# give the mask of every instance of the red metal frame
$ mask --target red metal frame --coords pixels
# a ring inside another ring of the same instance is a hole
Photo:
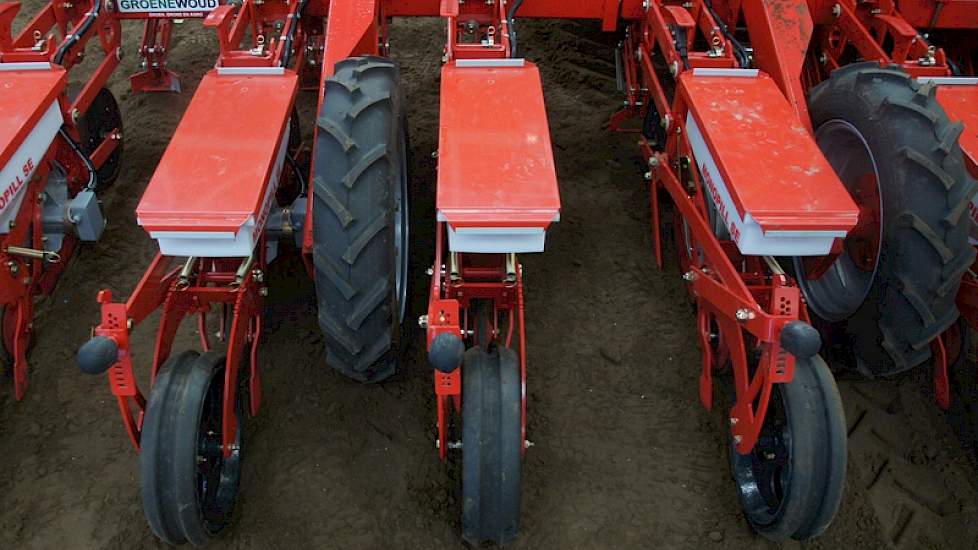
[[[231,453],[238,427],[235,411],[241,370],[245,357],[249,359],[249,410],[252,415],[258,414],[261,398],[258,349],[262,327],[263,280],[267,262],[263,202],[258,202],[257,243],[251,257],[222,258],[192,257],[182,262],[171,256],[157,255],[127,302],[115,303],[110,291],[103,290],[98,297],[102,307],[102,320],[94,335],[110,338],[118,348],[117,362],[109,369],[109,381],[131,440],[138,451],[146,397],[136,385],[129,339],[132,329],[158,308],[161,312],[151,372],[153,383],[159,369],[169,357],[178,327],[188,315],[197,315],[203,350],[212,348],[205,331],[207,314],[214,306],[234,314],[229,328],[221,317],[221,340],[226,342],[225,384],[222,404],[223,448],[226,457]],[[321,4],[292,2],[281,4],[245,0],[241,6],[223,5],[206,15],[203,25],[216,29],[220,51],[214,78],[220,78],[220,68],[263,69],[288,65],[306,73],[311,65],[306,63],[306,35],[320,35]],[[279,137],[268,143],[278,143],[291,116],[295,90],[296,74],[287,69],[279,73],[261,75],[264,90],[281,95],[282,91],[291,90],[288,108],[275,110],[279,120],[261,126]],[[184,181],[179,174],[162,174],[158,171],[153,183],[154,211],[165,212],[165,201],[184,200],[191,190],[175,193],[171,181]],[[176,213],[185,218],[154,229],[207,231],[208,227],[188,218],[192,214]],[[166,166],[195,166],[193,147],[176,149]],[[190,110],[185,116],[199,118],[188,122],[199,123],[218,110]],[[264,185],[272,171],[267,167],[255,178],[248,178],[243,183]],[[291,43],[288,28],[276,27],[276,21],[296,21]],[[267,162],[263,155],[251,155],[251,164]],[[168,25],[167,19],[153,19],[146,24]],[[236,168],[245,169],[250,159],[237,160]],[[169,78],[166,71],[156,72],[157,80]],[[248,30],[251,38],[244,42]]]
[[[661,188],[668,192],[689,229],[691,241],[684,246],[702,254],[703,261],[692,261],[686,267],[684,278],[691,283],[689,290],[697,305],[701,342],[704,350],[699,392],[702,404],[708,409],[712,408],[712,373],[731,367],[734,375],[736,402],[730,411],[731,429],[739,452],[746,453],[753,447],[762,426],[773,384],[792,381],[795,358],[781,349],[779,342],[780,331],[789,322],[808,319],[798,289],[784,273],[773,273],[756,257],[741,257],[731,241],[718,241],[704,211],[700,209],[701,198],[690,196],[671,169],[656,169],[650,191],[653,195]],[[648,158],[659,166],[670,166],[669,155],[647,151]],[[748,356],[749,351],[760,352],[760,358],[752,362]]]
[[[712,1],[717,18],[699,1],[686,3],[650,2],[644,17],[627,28],[622,48],[626,106],[609,121],[612,130],[629,131],[624,122],[653,108],[663,117],[669,133],[664,150],[653,150],[648,139],[642,138],[642,151],[649,163],[654,249],[658,264],[662,265],[658,190],[665,189],[676,205],[679,221],[686,229],[675,228],[680,247],[692,253],[683,258],[692,296],[700,308],[700,329],[705,351],[701,388],[701,401],[710,406],[710,373],[731,361],[739,394],[731,418],[733,434],[742,436],[738,451],[749,450],[750,431],[741,429],[745,409],[759,394],[762,398],[754,422],[761,422],[771,380],[790,381],[790,365],[778,373],[776,335],[787,318],[807,319],[807,313],[792,279],[753,258],[741,258],[730,242],[717,242],[708,219],[698,173],[682,162],[689,154],[682,101],[670,105],[668,92],[650,58],[657,51],[675,77],[693,68],[715,66],[735,67],[739,65],[727,41],[715,38],[719,22],[732,29],[745,24],[751,38],[753,64],[771,76],[794,108],[800,123],[810,128],[806,102],[806,91],[826,78],[832,70],[858,59],[897,64],[914,77],[945,77],[955,75],[950,58],[965,75],[975,76],[978,56],[978,3],[972,0],[897,2],[891,0],[843,1],[812,0],[792,3],[791,9],[765,2],[746,0]],[[978,175],[978,151],[972,152],[970,126],[976,120],[967,91],[941,87],[937,95],[952,116],[969,126],[961,140],[970,173]],[[730,317],[733,312],[758,312],[757,305],[773,304],[774,294],[761,298],[779,288],[778,303],[788,291],[788,313],[773,311],[757,316],[771,322],[764,330],[751,330],[742,319]],[[962,312],[974,325],[978,320],[978,284],[972,274],[966,275],[957,300]],[[935,383],[939,405],[947,407],[947,365],[942,340],[935,341]],[[753,381],[745,386],[744,334],[761,353]],[[852,238],[865,234],[868,241],[878,221],[872,211],[862,212]],[[838,240],[828,256],[810,261],[812,269],[826,268],[843,249]],[[708,51],[693,52],[693,36],[698,30],[702,42],[715,46]],[[677,46],[676,28],[686,32],[686,59]],[[932,45],[925,34],[943,36],[949,51]],[[760,378],[764,371],[778,374]]]
[[[681,16],[664,17],[653,2],[647,21],[631,26],[624,50],[629,53],[640,51],[642,55],[626,56],[625,77],[631,94],[625,112],[612,120],[612,128],[620,129],[624,114],[644,114],[646,98],[665,117],[670,133],[664,150],[653,150],[644,138],[643,152],[648,161],[654,225],[659,227],[658,192],[662,188],[672,197],[691,242],[683,246],[695,252],[687,257],[685,271],[693,298],[699,306],[700,328],[705,353],[701,387],[701,400],[709,407],[711,372],[731,364],[738,396],[730,416],[738,452],[748,452],[763,418],[771,384],[791,381],[793,358],[778,348],[778,332],[789,321],[809,318],[796,285],[777,265],[769,265],[755,257],[741,257],[733,243],[717,241],[707,215],[698,173],[685,169],[681,159],[689,153],[681,93],[672,106],[650,60],[652,51],[660,50],[668,63],[675,63],[676,50],[670,28],[685,19]],[[732,28],[742,20],[748,27],[753,48],[753,62],[775,79],[787,99],[793,104],[800,123],[810,127],[805,99],[808,88],[818,83],[855,51],[858,57],[897,63],[914,76],[948,76],[952,73],[943,50],[929,47],[917,32],[902,21],[891,2],[809,2],[808,10],[799,3],[791,9],[773,9],[768,3],[749,2],[712,2],[726,25]],[[862,214],[852,236],[871,233],[878,220],[869,212]],[[702,2],[691,2],[689,19],[712,16],[701,12]],[[935,385],[946,389],[946,369],[943,364],[936,370]],[[839,240],[821,264],[827,264],[842,250]],[[657,228],[654,236],[656,255],[661,266],[661,240]],[[703,66],[690,52],[688,68]],[[939,340],[937,358],[945,357]],[[643,97],[634,90],[649,90]],[[972,291],[966,283],[961,293]],[[672,14],[681,8],[669,6]],[[673,72],[683,72],[677,63]]]
[[[754,446],[763,423],[773,385],[792,380],[795,358],[779,346],[780,331],[787,323],[806,318],[799,290],[784,273],[774,273],[756,257],[741,257],[734,242],[717,240],[709,220],[700,175],[682,158],[691,156],[685,124],[686,110],[685,99],[677,92],[674,106],[669,103],[666,90],[652,62],[653,52],[660,52],[674,77],[698,67],[735,68],[738,64],[731,45],[719,35],[717,23],[702,2],[694,2],[689,10],[680,6],[665,6],[652,2],[644,21],[630,25],[623,46],[624,72],[628,94],[626,108],[611,120],[611,129],[622,129],[621,122],[630,116],[644,116],[649,108],[655,108],[667,127],[665,148],[657,151],[643,135],[640,148],[650,168],[648,175],[653,221],[654,248],[658,264],[662,266],[659,197],[660,188],[669,194],[686,229],[674,228],[680,243],[681,266],[698,310],[698,321],[703,350],[699,393],[702,404],[709,410],[713,403],[712,375],[718,370],[732,369],[737,400],[728,415],[737,452],[746,453]],[[676,26],[688,30],[685,56],[678,50],[671,30]],[[696,52],[693,47],[697,32],[707,31],[709,50]]]
[[[690,162],[692,155],[686,123],[690,99],[682,95],[683,75],[695,69],[735,69],[741,65],[735,44],[721,29],[748,26],[755,64],[775,82],[796,116],[795,125],[807,135],[810,128],[805,92],[835,69],[856,58],[894,62],[914,76],[946,76],[953,73],[948,60],[959,53],[931,47],[920,35],[921,28],[955,31],[978,28],[978,0],[917,1],[898,7],[894,0],[799,0],[790,4],[752,0],[677,1],[611,0],[532,0],[521,7],[517,17],[595,18],[609,31],[626,21],[623,64],[627,101],[624,109],[611,118],[611,129],[625,130],[625,121],[657,111],[667,139],[660,145],[643,136],[639,145],[647,163],[656,260],[662,266],[659,190],[669,194],[686,231],[676,230],[682,268],[698,310],[698,326],[703,347],[699,392],[704,407],[713,407],[712,375],[730,367],[737,397],[728,417],[737,452],[748,453],[757,441],[774,384],[791,382],[796,359],[780,347],[780,332],[789,323],[809,318],[798,287],[772,259],[741,255],[735,242],[716,238],[699,174]],[[440,16],[446,19],[444,60],[506,58],[513,53],[506,15],[508,2],[462,2],[458,0],[349,0],[271,3],[246,0],[239,6],[223,5],[206,16],[205,25],[216,28],[220,47],[219,67],[277,67],[290,55],[274,21],[293,21],[305,6],[290,57],[307,87],[318,81],[320,109],[325,83],[338,61],[354,55],[386,55],[389,20],[397,16]],[[229,284],[242,260],[197,259],[181,268],[172,259],[157,256],[127,304],[114,303],[106,290],[101,295],[103,319],[95,334],[112,338],[121,350],[109,378],[132,441],[137,448],[145,399],[135,383],[128,339],[131,328],[158,307],[163,311],[153,363],[153,374],[168,356],[177,324],[189,314],[198,314],[201,327],[210,305],[234,305],[235,320],[230,327],[224,403],[224,452],[229,453],[236,429],[233,411],[239,366],[248,345],[251,357],[251,413],[256,414],[261,395],[256,356],[261,323],[261,288],[258,273],[264,273],[265,259],[261,253],[244,278]],[[526,436],[526,365],[522,267],[508,254],[451,253],[447,241],[450,222],[436,221],[435,257],[427,316],[427,342],[444,333],[470,339],[472,323],[468,310],[472,299],[492,300],[497,337],[501,335],[500,318],[507,318],[505,346],[518,337],[523,396],[521,429]],[[132,80],[136,90],[175,89],[176,76],[164,66],[171,23],[165,15],[147,22],[142,51],[148,70]],[[461,408],[461,370],[434,373],[440,458],[447,456],[449,410]],[[969,318],[978,320],[978,282],[968,277],[958,301]],[[302,241],[303,256],[311,272],[313,212],[308,208]],[[475,20],[480,36],[492,34],[493,42],[473,44],[463,39],[464,24]],[[676,82],[666,83],[651,58],[660,55]],[[0,9],[0,29],[13,18]],[[59,8],[51,7],[44,17],[55,18]],[[21,48],[34,45],[21,37]],[[837,242],[829,257],[842,249]]]
[[[499,39],[508,45],[508,33],[504,31],[507,0],[493,3],[472,2],[462,3],[455,0],[343,0],[330,3],[326,32],[327,36],[322,70],[320,76],[320,91],[326,78],[332,74],[337,61],[356,55],[383,55],[387,52],[386,30],[390,17],[443,17],[448,20],[445,59],[463,55],[484,56],[478,47],[460,51],[456,35],[458,20],[455,14],[462,10],[474,10],[483,22],[491,13]],[[619,18],[638,19],[644,15],[643,0],[534,0],[523,4],[517,15],[521,18],[547,18],[594,19],[602,21],[602,28],[609,32],[617,28]],[[302,243],[303,257],[311,274],[312,228],[312,211],[308,210],[306,217]],[[491,55],[503,58],[509,46],[505,45],[494,49]],[[325,99],[321,92],[319,99],[320,103]],[[313,164],[312,173],[317,169]]]
[[[255,416],[259,409],[261,396],[259,367],[257,356],[262,320],[261,308],[264,291],[260,281],[265,270],[264,245],[260,243],[258,258],[219,259],[191,258],[183,265],[174,258],[157,255],[127,302],[114,303],[111,291],[104,290],[99,293],[99,301],[102,305],[102,320],[94,335],[106,337],[114,341],[118,348],[118,360],[109,370],[109,384],[116,398],[131,441],[138,451],[146,399],[135,380],[129,337],[131,330],[158,308],[162,312],[156,341],[151,373],[153,383],[159,369],[169,358],[178,327],[186,316],[197,314],[202,322],[213,304],[232,308],[233,315],[230,329],[226,331],[227,349],[223,403],[223,441],[225,456],[229,456],[237,433],[237,417],[234,413],[239,386],[238,379],[244,352],[250,359],[249,412]]]
[[[63,84],[54,89],[64,124],[62,128],[76,144],[80,137],[76,122],[89,108],[120,61],[121,26],[99,2],[83,2],[74,3],[48,3],[14,36],[12,32],[13,22],[20,8],[20,3],[0,3],[0,64],[50,64],[49,70],[36,65],[30,70],[57,73],[64,80],[64,71],[71,70],[81,61],[89,41],[97,36],[104,58],[88,76],[80,92],[70,99]],[[66,235],[61,250],[48,258],[58,258],[56,263],[12,252],[10,247],[23,247],[26,242],[33,251],[44,251],[43,232],[30,229],[42,226],[43,194],[53,162],[65,171],[72,196],[82,189],[89,176],[87,168],[63,136],[57,135],[41,158],[32,159],[38,168],[29,182],[11,231],[0,239],[0,263],[7,268],[0,271],[0,304],[16,312],[14,327],[4,326],[6,344],[12,344],[15,397],[21,400],[29,387],[27,355],[32,331],[34,295],[50,294],[78,244],[75,235]],[[117,128],[108,134],[90,157],[93,166],[98,169],[117,147],[122,137]],[[17,147],[33,129],[41,113],[24,124],[13,141]],[[0,71],[0,79],[33,78],[27,71]],[[8,162],[9,158],[0,158],[0,168]]]
[[[493,303],[495,336],[501,345],[512,348],[514,335],[518,338],[521,381],[521,440],[526,442],[526,343],[523,292],[522,265],[514,262],[515,273],[507,273],[507,258],[501,254],[470,254],[450,252],[446,243],[447,223],[436,222],[435,261],[433,270],[427,319],[427,345],[430,346],[435,337],[442,333],[454,334],[473,343],[475,321],[468,313],[472,300],[489,300]],[[452,408],[460,414],[462,403],[461,369],[456,369],[449,374],[433,369],[438,423],[439,458],[445,459],[447,455],[449,428],[448,415]],[[499,321],[501,312],[506,314],[506,334],[503,338]]]
[[[517,136],[534,136],[531,143],[493,143],[493,155],[483,155],[481,141],[468,140],[457,134],[473,126],[487,130],[498,127],[480,116],[507,108],[505,101],[496,107],[469,106],[465,122],[454,119],[460,104],[466,102],[474,90],[457,94],[460,77],[480,79],[486,68],[456,68],[455,60],[505,59],[513,56],[506,16],[507,3],[462,3],[457,0],[444,0],[438,13],[446,19],[447,35],[442,82],[442,115],[437,206],[445,220],[436,223],[435,257],[427,318],[427,344],[441,333],[454,334],[474,345],[474,322],[470,313],[472,299],[489,300],[493,305],[495,334],[498,344],[512,349],[514,332],[518,337],[521,389],[521,456],[526,450],[526,346],[522,268],[514,254],[451,252],[448,245],[448,230],[469,227],[538,226],[546,229],[560,211],[545,111],[542,105],[539,78],[533,65],[499,69],[485,77],[485,82],[501,88],[478,90],[487,94],[526,93],[520,108],[516,118],[499,125]],[[460,414],[462,403],[461,368],[448,373],[433,370],[437,406],[439,457],[445,460],[448,444],[448,415],[452,406]],[[500,326],[501,313],[505,316],[507,328],[504,338]],[[446,115],[445,101],[454,109]],[[506,173],[502,166],[512,167],[513,173]],[[522,157],[534,160],[521,165]],[[488,105],[499,98],[487,97]],[[564,8],[575,7],[565,2]]]

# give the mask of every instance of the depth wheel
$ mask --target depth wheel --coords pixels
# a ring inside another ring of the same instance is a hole
[[[122,117],[116,100],[110,90],[102,88],[96,96],[88,111],[78,119],[77,127],[80,137],[80,148],[85,155],[91,155],[97,148],[117,128],[121,137],[122,133]],[[120,139],[114,150],[97,170],[98,182],[100,187],[111,185],[117,178],[121,169],[121,159],[123,151],[123,141]]]
[[[199,355],[195,352],[186,351],[168,360],[161,368],[150,396],[142,429],[140,459],[141,493],[144,511],[152,531],[166,543],[173,545],[189,542],[200,546],[220,532],[230,523],[238,491],[241,471],[241,399],[237,400],[238,433],[235,450],[225,459],[222,450],[222,411],[225,356],[214,351]]]
[[[976,250],[967,242],[970,222],[968,205],[975,191],[975,183],[967,174],[958,141],[963,125],[951,122],[937,101],[935,87],[918,83],[899,68],[861,62],[838,70],[810,93],[809,104],[817,143],[860,209],[859,222],[844,240],[844,251],[828,266],[822,258],[794,259],[797,278],[812,311],[823,321],[840,327],[848,334],[859,370],[869,376],[894,374],[922,363],[931,356],[930,343],[959,317],[955,299],[963,273],[971,266]]]
[[[777,541],[788,539],[806,540],[822,533],[832,521],[841,501],[846,473],[847,437],[843,406],[833,376],[824,361],[817,355],[810,359],[797,361],[792,382],[774,386],[762,429],[757,442],[751,452],[745,455],[738,454],[731,439],[730,454],[731,469],[745,514],[754,529],[764,537]]]
[[[462,522],[463,538],[473,546],[489,540],[501,546],[510,542],[516,537],[519,528],[521,497],[521,385],[518,356],[512,349],[491,344],[480,344],[466,351],[462,368],[462,409],[463,501]],[[477,308],[477,330],[484,334],[490,322],[484,308]]]
[[[399,69],[394,61],[378,57],[355,57],[338,62],[335,75],[327,79],[315,150],[313,253],[320,325],[326,341],[326,361],[331,367],[360,382],[377,382],[390,376],[396,371],[401,327],[406,312],[409,238],[406,132]]]

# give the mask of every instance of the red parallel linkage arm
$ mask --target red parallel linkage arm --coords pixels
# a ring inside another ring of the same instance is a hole
[[[685,277],[691,282],[691,288],[703,315],[714,315],[729,357],[715,358],[710,355],[708,342],[704,340],[704,360],[700,391],[701,400],[708,409],[712,403],[712,370],[722,367],[727,358],[733,367],[737,400],[731,411],[731,427],[738,452],[746,453],[753,447],[762,426],[773,384],[792,381],[795,358],[782,350],[779,343],[781,330],[787,323],[799,320],[801,309],[798,288],[786,286],[782,277],[775,275],[773,287],[759,290],[768,292],[780,302],[785,314],[772,314],[760,305],[741,274],[734,267],[722,245],[715,237],[710,226],[682,185],[668,166],[668,154],[656,154],[655,179],[669,192],[687,224],[693,240],[700,249],[709,268],[693,266]],[[743,331],[753,336],[762,354],[757,368],[752,377],[748,368]],[[701,321],[700,330],[703,337],[711,328]]]
[[[157,254],[126,304],[112,302],[113,298],[111,290],[99,291],[98,300],[101,304],[101,322],[95,330],[95,335],[105,337],[114,341],[118,349],[117,361],[109,370],[109,382],[112,393],[116,396],[127,431],[134,446],[139,450],[141,424],[147,401],[136,383],[132,362],[129,337],[131,330],[162,304],[178,273],[178,269],[172,269],[170,260]]]
[[[135,380],[129,336],[133,328],[157,309],[161,309],[161,318],[154,349],[152,376],[154,381],[159,370],[169,357],[179,325],[186,316],[207,311],[211,304],[226,304],[233,308],[234,316],[229,330],[224,389],[223,441],[225,456],[231,452],[238,428],[236,410],[238,370],[246,354],[251,358],[251,393],[250,412],[256,415],[261,396],[256,359],[258,340],[261,328],[261,296],[253,269],[245,270],[238,280],[234,270],[237,265],[215,260],[189,260],[183,270],[174,264],[173,259],[158,254],[151,264],[126,304],[112,302],[112,293],[105,289],[98,294],[102,307],[102,320],[94,335],[111,339],[118,347],[116,363],[109,369],[109,384],[116,397],[131,440],[137,449],[146,400]],[[186,267],[193,267],[199,271],[194,285],[188,280],[193,270]],[[264,265],[262,259],[255,265]]]
[[[698,2],[693,4],[691,13],[676,6],[663,9],[654,1],[649,7],[645,23],[632,27],[627,41],[626,66],[633,63],[639,67],[653,104],[642,109],[655,108],[667,130],[665,143],[655,144],[669,152],[654,150],[643,136],[641,149],[649,162],[653,215],[657,218],[656,190],[661,186],[668,192],[688,227],[690,246],[701,255],[702,263],[692,261],[686,276],[700,309],[700,328],[704,346],[704,356],[700,387],[701,399],[706,407],[712,406],[712,371],[730,365],[733,371],[737,400],[730,412],[731,429],[738,452],[747,453],[754,446],[764,421],[773,384],[792,380],[795,358],[780,347],[780,334],[783,327],[803,315],[800,293],[781,273],[766,275],[757,258],[740,261],[746,267],[743,271],[736,268],[730,254],[738,256],[736,249],[729,250],[717,238],[707,218],[703,195],[692,190],[701,187],[696,170],[684,162],[690,151],[683,120],[686,109],[678,96],[675,108],[671,106],[650,58],[656,48],[662,53],[673,76],[697,67],[737,68],[732,45],[721,36],[708,52],[689,51],[694,32],[703,33],[710,45],[716,24],[713,15]],[[789,94],[799,87],[805,52],[802,48],[790,64],[780,66],[783,93]],[[678,50],[672,29],[678,26],[687,30],[686,52]],[[708,334],[714,333],[719,343],[714,352]],[[776,46],[778,37],[771,37]]]
[[[459,335],[461,331],[459,300],[446,297],[443,287],[442,273],[445,224],[437,221],[436,227],[435,258],[433,267],[428,314],[427,343],[428,348],[438,334],[447,333]],[[446,458],[447,444],[447,417],[449,402],[453,403],[457,411],[461,409],[461,369],[456,369],[449,374],[433,369],[435,391],[436,395],[439,445],[438,451],[441,459]]]

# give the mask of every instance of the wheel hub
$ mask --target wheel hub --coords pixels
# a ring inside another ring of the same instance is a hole
[[[816,140],[824,155],[859,208],[857,225],[846,236],[841,249],[826,257],[794,258],[798,281],[810,306],[818,316],[829,321],[840,321],[852,316],[864,302],[872,287],[878,268],[882,238],[882,204],[878,169],[872,153],[865,139],[856,127],[844,120],[836,119],[822,124],[816,131]]]
[[[220,523],[234,505],[240,476],[240,471],[242,428],[240,424],[229,455],[225,456],[223,446],[222,417],[223,385],[215,381],[210,387],[202,411],[197,442],[197,490],[198,500],[204,519],[211,524],[214,531],[219,530]],[[215,379],[224,376],[220,373]],[[240,411],[240,401],[237,406]],[[240,412],[237,415],[240,420]]]
[[[732,449],[732,472],[746,510],[752,518],[760,523],[772,522],[777,518],[791,481],[791,435],[779,389],[776,386],[771,395],[771,400],[765,422],[757,441],[750,453],[742,456]]]

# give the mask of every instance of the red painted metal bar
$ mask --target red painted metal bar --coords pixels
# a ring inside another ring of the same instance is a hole
[[[378,0],[349,0],[344,2],[330,3],[329,17],[326,26],[326,38],[322,68],[319,79],[319,96],[317,112],[321,112],[326,78],[334,74],[336,62],[355,55],[370,55],[377,54],[379,50],[379,38],[378,22],[390,15],[379,8]],[[312,236],[313,220],[312,208],[307,210],[303,231],[302,250],[308,271],[312,272],[311,259],[313,241]],[[314,177],[317,168],[314,159],[309,170]],[[309,188],[309,202],[313,201],[314,187]],[[318,126],[314,131],[314,144],[318,136]]]
[[[528,0],[520,9],[517,15],[522,18],[544,18],[587,19],[602,20],[604,30],[613,30],[614,14],[620,13],[626,19],[634,18],[643,11],[642,0],[594,0]],[[407,16],[437,17],[442,15],[441,6],[442,0],[383,0],[383,10],[386,15],[394,17]]]
[[[806,92],[801,81],[802,72],[813,32],[813,21],[804,4],[798,3],[788,10],[783,5],[762,0],[746,0],[742,3],[743,13],[754,50],[754,61],[757,67],[772,76],[785,96],[794,107],[800,121],[810,128],[810,118],[808,114]]]

